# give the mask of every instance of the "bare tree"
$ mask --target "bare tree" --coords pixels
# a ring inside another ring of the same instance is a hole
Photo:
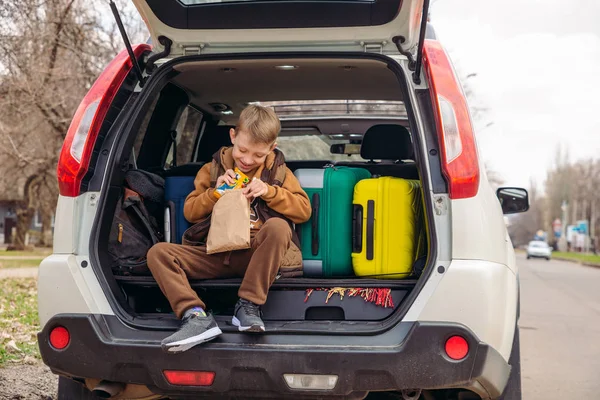
[[[597,194],[600,183],[600,160],[589,159],[571,162],[569,157],[568,150],[562,147],[558,147],[555,154],[554,164],[547,174],[545,189],[547,200],[547,208],[549,223],[556,218],[562,218],[562,204],[566,202],[569,211],[566,216],[565,224],[572,225],[578,220],[589,220],[591,229],[595,229],[589,233],[592,238],[598,237],[600,202]]]
[[[22,199],[18,205],[15,245],[18,249],[24,247],[25,235],[37,210],[41,213],[43,229],[42,241],[47,239],[52,212],[55,208],[58,194],[55,171],[61,147],[75,109],[100,72],[120,48],[117,44],[117,33],[114,23],[107,23],[102,13],[106,15],[107,3],[99,0],[13,0],[0,3],[0,18],[3,22],[0,28],[0,160],[1,186],[6,190],[19,191]]]
[[[529,191],[530,208],[528,212],[516,215],[510,219],[509,232],[513,245],[517,246],[524,245],[534,238],[538,230],[543,230],[547,218],[546,214],[546,199],[539,191],[537,182],[533,179],[530,180],[528,193]]]

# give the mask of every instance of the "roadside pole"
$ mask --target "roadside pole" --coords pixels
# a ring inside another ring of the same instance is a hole
[[[568,205],[567,201],[563,200],[561,207],[562,213],[562,218],[561,235],[558,244],[559,251],[564,252],[568,251],[567,250],[566,226],[567,224],[567,215]]]
[[[595,226],[595,201],[591,200],[590,221],[590,227],[589,234],[590,240],[593,245],[594,253],[596,253],[597,249],[596,235]]]

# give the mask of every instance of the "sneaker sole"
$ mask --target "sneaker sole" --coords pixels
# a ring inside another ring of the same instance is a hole
[[[222,334],[220,327],[215,327],[208,330],[201,334],[175,342],[161,345],[164,352],[171,353],[178,353],[183,352],[199,344],[204,343],[213,339]]]
[[[233,316],[232,321],[233,326],[237,326],[239,331],[242,332],[265,332],[265,327],[262,325],[260,325],[242,326],[241,323],[237,317]]]

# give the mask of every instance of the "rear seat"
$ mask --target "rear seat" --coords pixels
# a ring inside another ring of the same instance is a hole
[[[368,129],[363,138],[361,146],[361,157],[371,161],[361,162],[337,162],[335,165],[367,168],[373,175],[390,176],[407,179],[420,180],[416,163],[412,161],[407,162],[401,160],[411,160],[415,157],[409,131],[405,127],[400,125],[387,124],[385,125],[375,125]],[[376,159],[381,161],[375,162]]]
[[[232,145],[230,137],[230,129],[235,128],[234,126],[222,125],[217,125],[208,134],[206,133],[201,137],[197,154],[196,161],[201,162],[210,162],[215,152],[224,146],[230,146]]]

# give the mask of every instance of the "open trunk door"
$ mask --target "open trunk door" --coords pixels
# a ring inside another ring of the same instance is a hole
[[[413,60],[419,52],[420,37],[424,36],[427,10],[430,0],[133,0],[151,34],[156,51],[161,51],[166,43],[171,42],[168,57],[175,57],[183,55],[218,53],[304,51],[370,51],[385,54],[404,54]]]

